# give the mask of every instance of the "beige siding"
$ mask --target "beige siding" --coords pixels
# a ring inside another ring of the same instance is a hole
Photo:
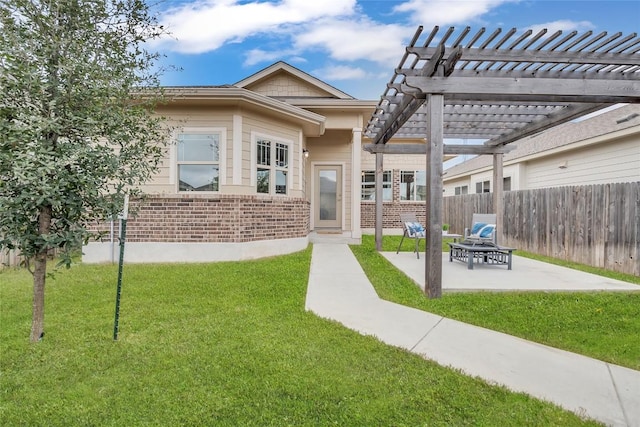
[[[344,192],[342,199],[344,218],[344,226],[347,230],[351,230],[351,219],[352,215],[350,202],[352,195],[351,145],[352,135],[351,130],[347,131],[328,131],[321,137],[308,139],[307,146],[311,154],[309,160],[312,166],[307,168],[306,175],[307,187],[306,192],[308,197],[312,197],[311,188],[310,184],[312,179],[313,169],[314,164],[338,164],[343,165],[342,176]]]
[[[265,95],[275,97],[328,97],[329,94],[301,79],[287,73],[281,73],[269,78],[269,79],[247,87],[251,91]]]
[[[344,112],[337,113],[324,110],[316,110],[315,112],[322,115],[326,118],[325,125],[326,129],[334,129],[338,130],[340,129],[344,130],[346,129],[351,130],[354,128],[361,128],[364,126],[362,114],[353,113],[347,114]]]
[[[385,170],[391,170],[395,169],[402,170],[426,170],[427,167],[426,162],[426,155],[392,154],[394,155],[384,155],[383,160],[383,166]],[[375,154],[364,151],[362,153],[362,170],[375,170]]]
[[[215,128],[221,130],[225,137],[224,152],[220,154],[225,160],[224,180],[226,184],[220,186],[220,193],[235,194],[255,194],[255,189],[251,182],[251,175],[254,164],[251,154],[252,152],[253,136],[263,136],[291,144],[290,161],[292,176],[290,182],[290,197],[302,197],[303,193],[300,184],[301,162],[300,127],[268,117],[264,117],[255,112],[218,108],[183,108],[181,109],[166,109],[159,112],[170,119],[169,124],[176,129],[176,133],[185,128]],[[175,162],[175,156],[171,156],[171,150],[175,150],[175,144],[171,144],[166,149],[159,171],[148,184],[142,187],[143,191],[149,194],[177,194],[177,183],[171,179],[172,162]],[[234,162],[233,157],[234,114],[242,116],[241,122],[242,150],[242,169],[240,185],[233,185]]]
[[[473,192],[471,188],[470,182],[468,178],[463,178],[455,180],[446,182],[443,187],[444,191],[443,196],[454,196],[456,187],[467,185],[469,189],[469,192]]]
[[[640,140],[629,138],[624,140],[613,141],[582,149],[558,154],[538,160],[531,161],[526,164],[527,185],[528,189],[573,185],[588,185],[621,182],[631,182],[640,181]]]
[[[160,114],[169,118],[168,124],[174,128],[177,134],[181,128],[196,128],[200,127],[213,128],[219,128],[224,130],[226,134],[226,153],[221,153],[221,157],[224,155],[226,159],[227,169],[226,173],[227,181],[230,182],[230,169],[232,165],[231,158],[233,140],[232,142],[233,112],[223,109],[201,108],[163,109],[159,111]],[[141,188],[145,192],[149,194],[173,194],[177,193],[177,183],[170,180],[173,156],[169,153],[177,147],[173,142],[165,148],[165,155],[162,161],[159,172],[155,175],[149,183]]]
[[[243,119],[243,161],[242,184],[251,188],[252,193],[254,190],[251,180],[251,175],[255,166],[255,159],[252,158],[252,146],[256,137],[264,137],[272,139],[278,142],[290,143],[291,150],[289,156],[290,171],[292,175],[289,181],[290,187],[290,196],[300,197],[302,194],[299,184],[299,175],[301,171],[299,159],[302,148],[299,143],[299,138],[300,128],[281,122],[255,114],[245,112],[245,116]]]
[[[503,178],[511,178],[511,190],[515,190],[520,189],[519,184],[521,186],[523,170],[524,170],[523,165],[519,164],[513,164],[503,166]],[[469,194],[474,194],[476,191],[476,183],[487,181],[490,181],[490,186],[492,193],[494,188],[493,177],[493,173],[492,169],[489,169],[470,176],[468,180],[469,184]],[[447,186],[450,184],[447,181]],[[446,195],[452,195],[451,193]]]

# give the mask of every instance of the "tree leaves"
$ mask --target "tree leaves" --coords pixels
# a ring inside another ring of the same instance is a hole
[[[28,257],[52,247],[70,250],[87,237],[91,221],[111,218],[121,210],[124,192],[148,180],[156,171],[161,155],[161,148],[168,139],[168,131],[160,117],[153,116],[153,108],[162,98],[155,67],[158,54],[146,51],[146,42],[160,36],[163,31],[142,0],[57,0],[44,2],[36,0],[0,0],[0,65],[0,210],[3,214],[0,220],[0,248],[17,247]],[[37,214],[43,206],[53,206],[52,228],[45,236],[37,233]]]

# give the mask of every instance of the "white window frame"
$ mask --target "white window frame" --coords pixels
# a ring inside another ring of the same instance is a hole
[[[489,180],[483,180],[475,183],[475,194],[490,193],[491,191],[491,181]],[[481,191],[478,191],[478,187],[480,186]]]
[[[172,149],[168,151],[170,152],[169,166],[169,182],[174,186],[176,193],[184,194],[187,193],[220,193],[222,185],[226,185],[226,146],[227,130],[223,127],[206,127],[184,127],[175,131],[172,139],[174,142]],[[183,163],[178,161],[178,138],[180,134],[197,134],[210,135],[217,134],[219,139],[218,146],[218,162],[187,162]],[[178,168],[179,164],[215,164],[218,164],[218,191],[204,191],[200,192],[186,191],[180,191],[179,184]]]
[[[293,151],[294,143],[290,140],[275,136],[257,132],[251,132],[251,184],[256,194],[268,194],[274,196],[281,196],[286,197],[290,195],[292,190],[294,165],[293,160]],[[267,166],[257,164],[257,143],[262,140],[266,140],[270,141],[272,145],[271,150],[271,165]],[[268,193],[257,193],[257,170],[259,166],[270,170],[269,183],[270,188]],[[287,147],[287,168],[276,165],[276,144],[281,144]],[[286,184],[287,188],[285,193],[276,193],[276,171],[286,171]]]
[[[512,180],[511,176],[505,176],[507,177],[503,177],[503,190],[504,192],[509,191],[511,191],[512,183],[513,180]]]
[[[464,195],[468,194],[468,185],[465,184],[465,185],[456,186],[454,189],[454,194],[457,195]]]
[[[400,170],[399,189],[399,202],[405,202],[426,201],[426,194],[424,200],[420,199],[417,199],[417,186],[415,183],[413,189],[410,199],[404,199],[403,197],[404,195],[402,191],[402,187],[403,183],[402,181],[404,173],[413,173],[414,179],[415,180],[419,173],[424,173],[425,179],[425,187],[426,185],[426,170],[415,170],[407,169],[403,170]]]
[[[392,170],[384,170],[383,172],[383,202],[391,202],[393,199],[393,174]],[[365,175],[369,174],[373,174],[375,180],[375,170],[363,170],[361,173],[361,201],[375,201],[375,181],[373,181],[373,185],[374,191],[372,194],[373,197],[366,199],[362,198],[365,193],[365,183],[364,179]],[[384,190],[388,188],[388,198],[384,198]],[[388,173],[389,180],[387,181],[384,180],[384,175]],[[366,184],[370,185],[372,182],[367,180]]]

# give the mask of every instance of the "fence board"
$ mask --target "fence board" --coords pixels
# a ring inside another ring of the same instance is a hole
[[[22,261],[19,255],[19,252],[15,250],[4,250],[0,252],[0,268],[7,267],[15,267],[19,266]]]

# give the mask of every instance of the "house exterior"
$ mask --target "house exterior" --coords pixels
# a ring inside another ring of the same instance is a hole
[[[515,149],[503,156],[503,185],[505,191],[578,185],[588,185],[627,182],[640,182],[640,104],[629,104],[581,121],[569,122],[514,143]],[[492,192],[493,161],[492,156],[478,156],[446,170],[443,178],[444,196]]]
[[[128,219],[125,258],[126,262],[198,262],[249,259],[288,253],[304,249],[310,241],[328,238],[359,244],[362,231],[362,204],[373,207],[369,182],[363,187],[362,180],[369,179],[375,157],[363,152],[363,129],[378,102],[359,100],[284,62],[278,62],[233,85],[210,87],[166,87],[170,102],[158,108],[158,113],[167,119],[175,130],[172,144],[167,147],[160,171],[142,189],[146,196],[144,200],[131,202],[138,207],[137,215]],[[91,242],[83,248],[83,262],[107,262],[115,259],[117,226],[115,222],[97,226],[107,234],[101,241]],[[409,174],[426,167],[424,155],[395,160],[389,171],[394,180],[415,180]],[[404,193],[411,200],[420,200],[420,189],[406,184]],[[389,195],[397,201],[401,198],[397,192]],[[369,224],[374,217],[366,216]]]
[[[129,262],[201,262],[252,259],[289,253],[304,249],[311,242],[327,239],[359,244],[363,232],[371,232],[375,225],[375,155],[362,150],[363,145],[370,143],[363,135],[364,128],[378,101],[359,100],[284,62],[278,62],[232,85],[209,87],[168,87],[166,91],[171,101],[157,110],[174,129],[173,143],[167,146],[160,170],[142,189],[146,197],[131,204],[138,206],[137,214],[128,221],[125,260]],[[629,105],[579,123],[567,123],[516,143],[517,148],[504,156],[505,190],[590,183],[640,181],[640,105]],[[424,155],[384,155],[383,174],[383,227],[386,233],[401,232],[400,212],[414,212],[421,221],[426,213],[426,159]],[[480,156],[447,170],[444,179],[445,195],[491,191],[492,156]],[[97,225],[106,235],[101,241],[91,242],[83,248],[83,262],[107,262],[116,260],[118,223]],[[424,143],[424,140],[392,140],[388,143]]]

